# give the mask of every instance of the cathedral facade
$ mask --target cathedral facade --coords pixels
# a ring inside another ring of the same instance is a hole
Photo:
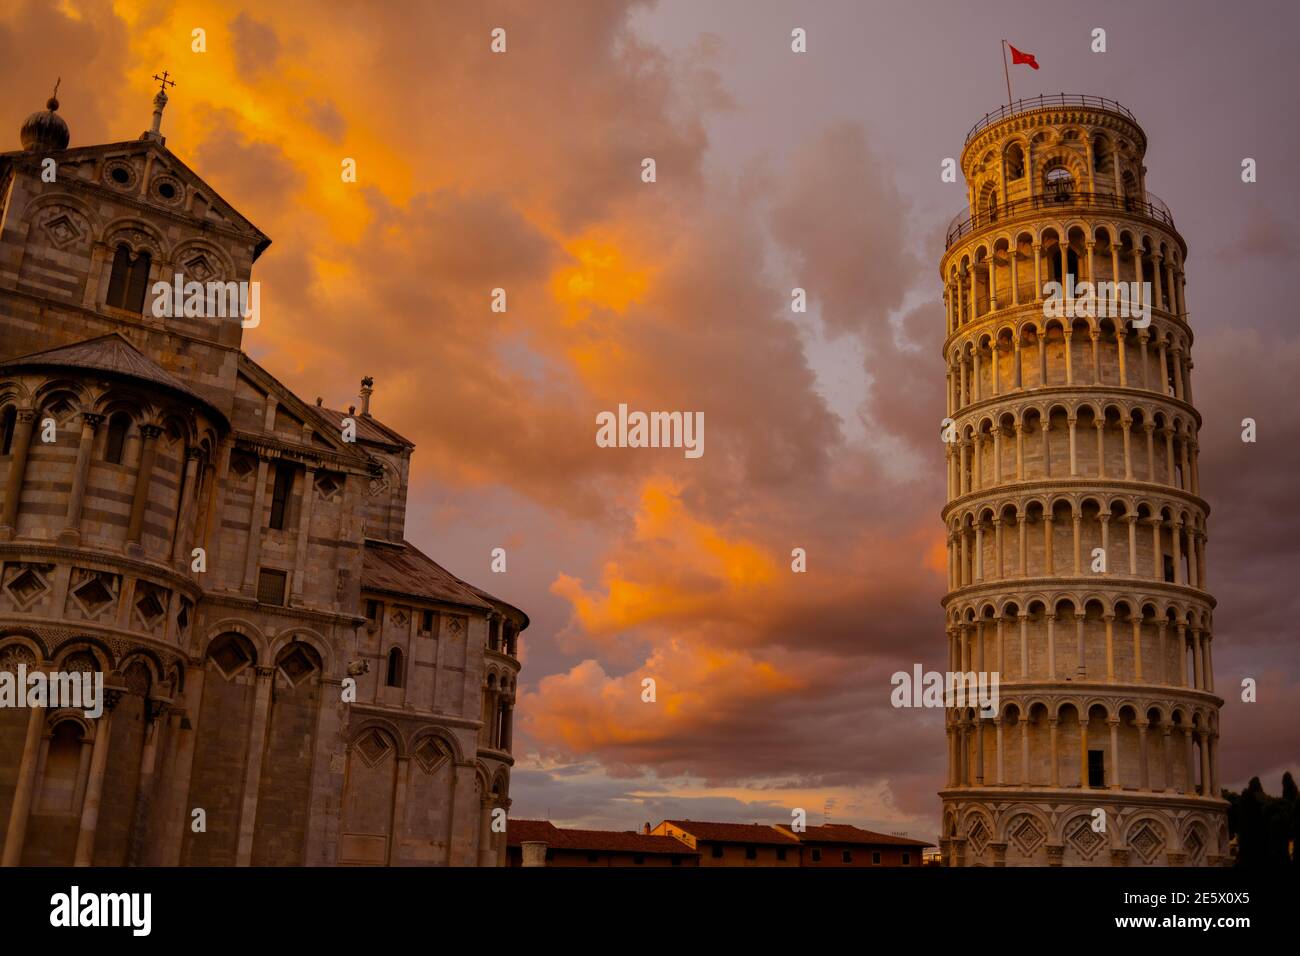
[[[946,308],[948,502],[946,508],[949,590],[944,600],[950,671],[1000,674],[999,698],[991,707],[947,707],[948,775],[943,800],[942,852],[948,865],[1213,865],[1228,861],[1228,833],[1218,774],[1219,710],[1213,671],[1213,607],[1206,576],[1207,504],[1201,496],[1197,457],[1200,416],[1193,404],[1191,346],[1184,277],[1187,248],[1166,205],[1146,190],[1145,134],[1127,108],[1089,95],[1026,99],[986,117],[969,133],[960,159],[969,202],[950,227],[940,268]]]
[[[160,129],[166,89],[156,96],[152,128],[135,140],[73,148],[55,99],[22,126],[22,148],[0,157],[0,671],[103,674],[105,707],[101,716],[55,706],[0,707],[0,861],[5,865],[504,865],[512,722],[524,613],[443,569],[403,537],[412,442],[370,414],[372,380],[362,379],[360,406],[341,410],[301,399],[241,350],[244,312],[206,307],[159,316],[151,290],[156,282],[198,283],[207,291],[246,282],[270,240],[166,148]]]

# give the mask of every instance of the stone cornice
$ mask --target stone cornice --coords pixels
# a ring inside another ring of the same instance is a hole
[[[324,624],[357,627],[365,623],[366,619],[359,615],[312,608],[299,605],[284,606],[259,603],[255,599],[235,593],[216,591],[204,591],[202,597],[202,604],[231,608],[253,613],[292,618],[296,620],[309,620]]]
[[[1133,807],[1135,811],[1146,805],[1166,808],[1172,806],[1201,810],[1226,806],[1226,801],[1221,798],[1171,792],[1131,790],[1111,790],[1107,788],[1070,788],[1017,784],[990,785],[984,784],[967,787],[945,787],[938,792],[944,801],[971,800],[986,804],[990,802],[1003,801],[1013,804],[1032,804],[1083,803],[1093,807],[1098,803],[1118,803]]]
[[[992,603],[999,604],[1006,600],[1014,600],[1019,604],[1029,592],[1057,593],[1067,591],[1080,594],[1103,593],[1119,598],[1141,594],[1160,593],[1192,599],[1212,609],[1218,604],[1208,592],[1187,586],[1144,578],[1123,578],[1112,575],[1090,577],[1062,576],[1007,579],[966,586],[949,592],[939,601],[945,610],[953,603],[986,597],[995,598]]]
[[[1007,499],[1041,494],[1050,495],[1062,492],[1076,492],[1083,494],[1100,491],[1119,492],[1126,491],[1153,496],[1158,493],[1171,499],[1188,502],[1200,509],[1202,515],[1208,517],[1210,510],[1208,502],[1199,496],[1160,482],[1147,482],[1134,479],[1087,478],[1071,477],[1002,481],[993,488],[970,492],[950,500],[941,511],[941,519],[946,524],[950,515],[971,505],[990,504]]]
[[[135,576],[164,581],[196,602],[206,594],[200,584],[167,565],[130,557],[123,553],[82,547],[72,547],[19,540],[0,542],[0,560],[39,560],[43,558],[57,562],[61,561],[95,570],[127,571]]]
[[[1055,317],[1043,316],[1043,301],[1000,307],[963,324],[945,338],[942,349],[943,356],[947,361],[952,345],[971,335],[991,331],[996,327],[1021,324],[1025,319],[1024,312],[1032,313],[1034,318],[1047,322]],[[1193,327],[1177,315],[1153,306],[1151,308],[1153,325],[1144,330],[1149,332],[1153,328],[1156,319],[1168,323],[1186,336],[1189,350],[1194,341]],[[1145,329],[1134,329],[1131,338],[1136,342],[1138,335]],[[1096,321],[1107,318],[1116,321],[1113,317],[1101,316]],[[1062,317],[1059,321],[1065,322],[1073,320]],[[1155,344],[1148,344],[1150,349],[1156,349]]]
[[[286,458],[306,464],[329,463],[348,473],[368,477],[374,473],[373,461],[346,456],[333,450],[295,442],[276,436],[243,430],[235,430],[234,437],[236,446],[253,450],[272,458]]]

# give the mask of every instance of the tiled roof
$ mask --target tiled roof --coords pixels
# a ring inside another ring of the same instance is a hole
[[[686,820],[667,820],[663,822],[670,824],[700,840],[715,842],[753,844],[786,845],[796,842],[795,838],[769,825],[707,822]]]
[[[368,539],[364,544],[361,589],[392,592],[419,598],[424,598],[489,611],[492,607],[477,595],[471,588],[435,562],[409,542],[391,543]]]
[[[509,820],[507,826],[507,844],[518,847],[521,843],[538,841],[547,843],[550,848],[584,852],[622,852],[640,854],[680,855],[695,856],[697,852],[673,837],[647,835],[633,831],[611,831],[559,828],[547,821]]]
[[[870,831],[846,824],[828,824],[820,826],[810,826],[803,832],[792,835],[804,843],[813,844],[836,844],[866,846],[896,846],[927,847],[933,844],[904,837]],[[785,833],[792,833],[790,825],[780,824],[775,827]]]
[[[195,392],[187,385],[141,352],[119,332],[113,332],[89,340],[12,358],[0,363],[0,368],[31,366],[88,369],[143,381],[170,389],[210,407],[210,403]]]
[[[337,430],[342,428],[342,421],[350,416],[356,423],[356,436],[361,441],[368,441],[380,444],[414,447],[414,443],[405,438],[373,417],[355,411],[351,412],[329,408],[317,404],[313,409],[320,414]]]

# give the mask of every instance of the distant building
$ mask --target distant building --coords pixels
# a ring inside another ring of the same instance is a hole
[[[612,831],[557,828],[548,821],[510,820],[507,829],[507,866],[595,867],[650,866],[699,866],[700,854],[675,838],[630,831]]]
[[[798,839],[769,825],[709,822],[685,820],[666,820],[647,832],[651,834],[676,838],[699,852],[701,866],[800,866],[800,845]]]
[[[511,820],[507,832],[507,866],[611,866],[652,865],[744,867],[824,867],[919,866],[932,844],[900,836],[879,833],[844,824],[819,825],[797,833],[786,825],[745,824],[669,819],[652,828],[647,822],[642,832],[564,829],[545,821]]]
[[[921,866],[923,852],[931,845],[919,840],[871,831],[845,824],[827,824],[820,826],[810,826],[803,832],[795,834],[789,825],[777,825],[773,829],[793,835],[800,843],[802,867],[820,867]]]

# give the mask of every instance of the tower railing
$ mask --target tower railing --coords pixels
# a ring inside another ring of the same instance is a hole
[[[1068,94],[1060,93],[1052,95],[1044,94],[1036,97],[1017,100],[1011,104],[1001,107],[996,111],[987,114],[970,129],[965,140],[966,144],[980,131],[1008,117],[1024,112],[1055,107],[1081,107],[1102,109],[1117,113],[1137,124],[1136,118],[1130,110],[1117,102],[1108,98],[1085,94]]]
[[[950,248],[957,240],[978,230],[1033,212],[1083,206],[1101,209],[1112,209],[1153,220],[1175,229],[1172,215],[1167,204],[1149,192],[1143,200],[1103,193],[1059,192],[1051,194],[1041,194],[1010,201],[963,219],[960,211],[950,222],[946,236],[946,248]]]

